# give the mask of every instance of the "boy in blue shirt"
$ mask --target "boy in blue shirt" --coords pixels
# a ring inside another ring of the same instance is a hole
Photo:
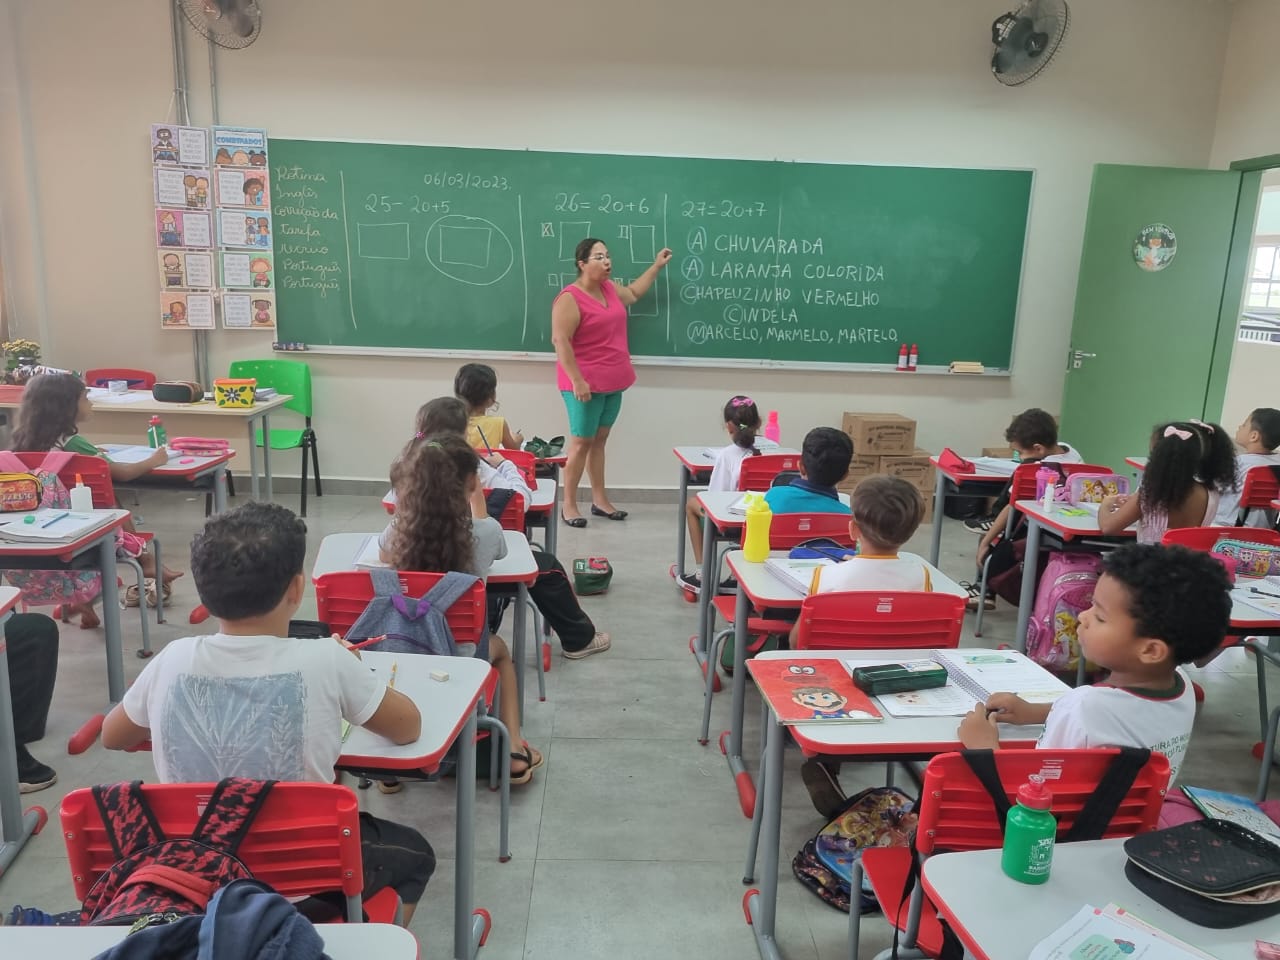
[[[765,500],[774,513],[851,513],[850,507],[839,500],[836,485],[847,476],[854,451],[851,438],[839,430],[829,427],[816,427],[808,432],[803,442],[800,476],[788,485],[774,487],[765,493]]]

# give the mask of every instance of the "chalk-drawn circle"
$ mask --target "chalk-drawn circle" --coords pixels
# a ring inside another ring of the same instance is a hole
[[[687,280],[697,280],[702,277],[703,269],[703,264],[701,258],[696,256],[691,256],[686,258],[681,270],[683,277]]]
[[[428,262],[443,275],[468,285],[487,286],[502,280],[514,265],[514,248],[509,238],[494,222],[483,218],[458,215],[449,215],[436,220],[428,229],[425,242],[425,252]]]

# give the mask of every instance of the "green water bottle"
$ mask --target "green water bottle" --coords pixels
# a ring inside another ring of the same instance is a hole
[[[149,421],[149,425],[147,433],[148,442],[148,446],[154,449],[164,446],[167,441],[167,435],[165,429],[159,416],[152,416]]]
[[[1057,828],[1056,818],[1050,813],[1052,796],[1041,775],[1031,774],[1028,783],[1019,788],[1016,805],[1011,808],[1007,817],[1001,861],[1004,874],[1018,881],[1029,884],[1041,884],[1047,881],[1050,871]]]

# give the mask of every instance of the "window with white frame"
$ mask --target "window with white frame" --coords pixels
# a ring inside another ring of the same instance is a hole
[[[1245,309],[1250,310],[1264,310],[1273,309],[1280,313],[1280,235],[1259,235],[1254,238],[1251,260],[1251,266],[1245,298]]]

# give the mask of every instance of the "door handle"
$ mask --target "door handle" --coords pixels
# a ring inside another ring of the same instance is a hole
[[[1072,350],[1072,361],[1071,365],[1073,369],[1081,369],[1084,359],[1095,359],[1097,354],[1080,350]]]

